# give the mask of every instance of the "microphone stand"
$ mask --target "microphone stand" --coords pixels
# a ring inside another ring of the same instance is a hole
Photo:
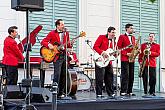
[[[151,51],[150,52],[151,44],[150,43],[152,42],[148,43],[147,46],[149,46],[149,54],[147,55],[148,63],[147,70],[148,68],[147,74],[148,78],[147,79],[147,91],[149,87],[149,74],[150,70],[149,72],[150,68],[150,64],[149,59],[150,61],[149,55]]]
[[[120,96],[120,88],[118,82],[118,77],[120,77],[118,73],[119,73],[118,62],[118,55],[116,58],[116,89],[115,96],[118,97]]]
[[[52,82],[52,89],[51,87],[52,95],[52,110],[57,110],[57,97],[58,85],[55,81],[53,84]]]
[[[65,73],[66,73],[66,83],[65,88],[66,86],[65,93],[65,98],[63,99],[68,100],[72,99],[70,98],[72,97],[68,97],[68,81],[67,83],[68,79],[68,76],[67,75],[69,75],[68,70],[68,63],[67,52],[68,48],[67,50],[68,46],[67,48],[68,42],[67,36],[68,37],[67,35],[66,38],[66,40],[65,45],[66,43],[65,48],[65,56],[66,62],[65,60],[66,65],[65,69],[66,69]],[[63,34],[63,38],[64,36],[67,31],[67,29],[65,27]],[[70,78],[69,80],[71,80]]]
[[[118,83],[119,81],[118,82],[118,77],[120,77],[118,73],[119,73],[118,60],[118,56],[119,56],[117,52],[116,63],[116,83],[115,81],[116,85],[116,89],[114,99],[117,99],[115,100],[119,99],[123,99],[124,98],[120,96],[120,87]],[[117,50],[117,44],[115,44],[116,42],[115,43],[116,38],[115,36],[114,40],[115,48],[113,49]]]
[[[92,58],[93,60],[92,56],[94,55],[90,54],[91,62],[91,73],[89,79],[90,77],[91,82],[91,86],[90,90],[94,90],[95,93],[94,80],[92,78],[92,69],[93,65],[92,64]],[[92,47],[92,42],[88,40],[86,41],[88,46],[94,51],[95,54],[96,52]],[[88,74],[88,69],[87,71],[87,76]],[[88,43],[91,42],[91,44]]]
[[[27,31],[26,29],[27,33],[27,38],[26,53],[26,79],[23,79],[22,82],[22,87],[26,87],[26,95],[25,100],[26,104],[24,105],[22,109],[25,110],[36,110],[36,109],[33,104],[32,106],[30,103],[30,96],[32,95],[30,95],[32,83],[30,75],[30,60],[29,56],[30,58],[29,53],[31,50],[31,44],[29,43],[30,41],[29,26],[28,19],[29,13],[29,9],[27,9],[26,12],[26,19]]]

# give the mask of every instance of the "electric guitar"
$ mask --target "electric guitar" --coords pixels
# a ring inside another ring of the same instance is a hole
[[[61,45],[56,42],[54,44],[54,48],[52,49],[47,48],[44,46],[42,46],[40,50],[40,54],[45,62],[49,63],[53,62],[54,58],[60,53],[61,53],[61,51],[69,42],[62,44]],[[80,31],[80,35],[72,39],[71,44],[73,44],[76,39],[80,37],[85,37],[86,35],[86,33],[82,31],[81,33]]]
[[[95,51],[94,58],[94,62],[95,62],[97,66],[101,67],[105,67],[108,66],[109,62],[115,60],[114,54],[115,54],[120,51],[123,50],[130,48],[132,48],[132,44],[130,45],[129,45],[121,49],[115,50],[115,51],[111,48],[109,48],[105,51],[107,55],[107,56],[105,59],[102,54],[100,55],[96,52]]]

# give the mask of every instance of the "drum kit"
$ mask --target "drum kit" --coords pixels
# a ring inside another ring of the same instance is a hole
[[[89,90],[92,84],[91,85],[91,80],[87,74],[84,74],[84,71],[82,67],[74,67],[74,69],[77,73],[77,90]]]

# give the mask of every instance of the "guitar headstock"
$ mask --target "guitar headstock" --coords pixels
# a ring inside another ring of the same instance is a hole
[[[79,37],[85,37],[86,36],[86,32],[82,31],[81,30]]]

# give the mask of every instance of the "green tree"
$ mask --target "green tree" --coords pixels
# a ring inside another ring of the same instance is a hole
[[[153,3],[157,0],[148,0]]]

